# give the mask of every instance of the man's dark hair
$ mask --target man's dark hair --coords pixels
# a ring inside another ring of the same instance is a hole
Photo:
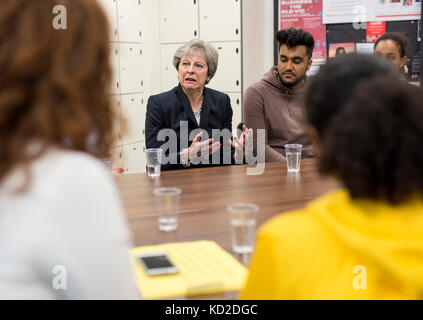
[[[321,66],[319,72],[311,78],[310,82],[306,91],[304,105],[308,122],[316,129],[321,139],[323,139],[326,130],[335,115],[344,108],[356,86],[361,82],[376,75],[392,75],[399,78],[401,74],[386,61],[372,55],[368,55],[348,54],[330,59],[325,65]]]
[[[290,28],[281,30],[276,33],[276,38],[279,44],[279,51],[281,46],[285,45],[289,48],[296,47],[303,44],[306,48],[307,55],[310,60],[314,49],[314,39],[312,35],[308,32],[302,29],[296,29],[292,27]]]
[[[402,33],[398,32],[389,32],[379,36],[374,45],[374,49],[376,47],[380,41],[387,40],[391,40],[397,43],[400,49],[400,56],[402,59],[405,55],[406,57],[406,53],[408,46],[408,40],[406,36]]]
[[[335,175],[341,180],[353,198],[366,198],[385,201],[395,204],[407,201],[409,196],[416,194],[421,195],[423,190],[423,150],[420,145],[423,140],[423,94],[419,88],[403,82],[395,76],[380,75],[362,82],[356,87],[345,108],[336,115],[322,143],[322,147],[319,165],[321,172]]]

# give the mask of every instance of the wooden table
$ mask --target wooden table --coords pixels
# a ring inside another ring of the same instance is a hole
[[[161,177],[151,178],[145,174],[137,174],[123,175],[116,178],[133,236],[134,245],[139,246],[181,241],[210,240],[215,241],[228,252],[232,252],[231,245],[229,218],[226,208],[229,203],[236,202],[253,202],[260,207],[257,219],[258,226],[275,215],[289,210],[301,208],[308,202],[329,190],[336,188],[338,184],[334,179],[320,176],[317,172],[314,159],[302,159],[300,173],[287,173],[286,163],[267,163],[263,175],[246,175],[246,168],[255,166],[239,165],[170,171],[162,172]],[[153,189],[159,187],[177,187],[182,190],[180,205],[179,225],[177,231],[167,232],[159,231]],[[237,297],[236,291],[223,294],[203,297],[209,299],[232,299]],[[233,255],[239,260],[245,263],[240,256]]]

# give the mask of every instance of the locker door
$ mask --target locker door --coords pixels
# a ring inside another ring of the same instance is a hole
[[[123,94],[128,93],[143,92],[144,86],[144,80],[147,76],[146,66],[143,54],[143,48],[141,44],[137,44],[119,43],[120,65],[121,93]]]
[[[169,44],[161,45],[161,66],[160,75],[161,89],[163,92],[169,90],[178,85],[178,75],[177,71],[173,65],[173,57],[176,51],[179,47],[183,45],[182,43],[178,44]]]
[[[119,42],[142,42],[145,35],[145,29],[143,30],[147,24],[146,21],[147,17],[146,6],[146,0],[118,0],[118,12]]]
[[[112,81],[110,91],[111,94],[120,94],[120,89],[119,58],[119,47],[117,43],[110,43],[110,62],[112,70]]]
[[[144,133],[146,106],[146,102],[143,94],[132,94],[130,95],[122,95],[121,97],[122,115],[124,126],[126,130],[126,134],[122,138],[122,143],[125,144],[133,143],[139,141],[144,140]]]
[[[218,67],[215,75],[213,79],[209,82],[209,87],[220,91],[227,92],[241,92],[241,46],[240,42],[225,42],[221,43],[213,43],[219,54],[219,58]]]
[[[118,41],[118,34],[117,29],[118,31],[117,24],[117,5],[116,0],[99,0],[99,2],[102,6],[105,12],[110,24],[111,32],[110,37],[110,41]]]
[[[226,93],[229,95],[231,102],[231,106],[233,111],[232,124],[233,131],[232,131],[234,136],[235,135],[238,124],[242,121],[242,102],[241,93]]]
[[[241,41],[241,20],[240,15],[241,11],[240,4],[240,0],[201,0],[199,4],[199,9],[200,37],[205,40],[210,41]]]
[[[139,173],[146,172],[145,146],[143,141],[135,144],[123,145],[123,157],[124,173]]]
[[[123,162],[123,150],[122,146],[117,146],[119,147],[112,148],[110,152],[110,157],[112,168],[122,168],[124,167]]]
[[[113,146],[123,145],[122,144],[121,123],[121,107],[120,96],[118,95],[113,95],[112,97],[111,95],[112,103],[112,112],[114,116],[113,119],[113,135],[114,139]]]
[[[161,43],[184,43],[190,40],[198,37],[198,0],[160,0],[160,39]]]

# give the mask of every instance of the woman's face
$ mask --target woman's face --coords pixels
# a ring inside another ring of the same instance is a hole
[[[194,90],[203,89],[208,76],[208,67],[207,62],[203,54],[197,52],[193,52],[183,57],[182,57],[179,64],[178,73],[178,78],[179,82],[184,89],[189,91]]]

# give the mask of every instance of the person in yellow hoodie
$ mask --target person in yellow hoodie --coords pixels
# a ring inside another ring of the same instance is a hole
[[[303,209],[281,214],[266,222],[258,231],[256,249],[251,261],[248,279],[240,299],[423,299],[423,151],[420,144],[423,139],[423,95],[419,89],[402,82],[397,74],[393,73],[390,68],[370,56],[349,55],[333,59],[323,66],[312,81],[306,95],[306,113],[320,151],[318,163],[321,173],[335,176],[343,183],[343,188],[330,192],[311,202]]]

